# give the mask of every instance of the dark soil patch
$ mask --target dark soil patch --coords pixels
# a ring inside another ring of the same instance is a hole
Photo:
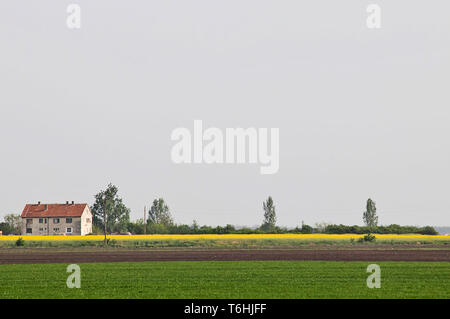
[[[31,264],[54,263],[73,263],[118,262],[166,261],[222,261],[251,260],[313,260],[336,261],[450,261],[450,250],[444,249],[346,249],[246,249],[213,249],[201,250],[197,249],[169,250],[129,250],[95,249],[95,251],[48,251],[44,250],[4,251],[0,250],[0,264]]]

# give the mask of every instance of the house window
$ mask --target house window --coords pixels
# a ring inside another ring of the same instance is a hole
[[[89,219],[88,217],[86,220],[87,223],[90,223],[91,221],[90,217]]]
[[[39,230],[41,233],[44,229],[43,228],[39,228]]]
[[[66,233],[72,233],[72,228],[67,228],[66,231]]]
[[[72,223],[72,218],[66,218],[66,223]]]
[[[27,219],[26,222],[26,224],[33,224],[33,219]]]
[[[60,219],[58,218],[54,218],[53,221],[54,224],[56,224],[60,223]]]
[[[41,225],[44,221],[44,219],[42,218],[41,219],[40,217],[39,222]]]
[[[32,233],[32,228],[26,228],[26,233]]]
[[[53,228],[54,233],[55,232],[59,232],[61,230],[58,228]]]

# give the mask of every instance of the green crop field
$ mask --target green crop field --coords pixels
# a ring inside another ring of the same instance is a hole
[[[66,271],[67,264],[0,265],[0,298],[446,298],[450,298],[450,262],[374,262],[381,267],[381,288],[367,289],[366,280],[369,275],[365,270],[371,262],[299,261],[262,261],[192,262],[91,263],[81,264],[81,288],[66,288],[66,280],[69,275]]]
[[[343,238],[345,239],[336,238],[332,239],[322,238],[291,239],[279,238],[257,239],[252,238],[246,239],[142,239],[138,240],[134,239],[113,239],[109,241],[108,247],[121,248],[166,248],[181,247],[204,248],[208,247],[215,248],[245,248],[280,247],[303,247],[310,246],[316,248],[319,246],[323,247],[344,246],[366,248],[372,248],[377,245],[383,245],[387,247],[412,246],[419,246],[425,248],[432,246],[435,248],[443,248],[447,249],[450,244],[450,239],[428,239],[424,240],[420,239],[378,239],[374,242],[366,242],[360,243],[353,239]],[[23,248],[53,248],[104,247],[104,243],[103,239],[97,240],[30,240],[25,237],[23,244]],[[10,240],[0,240],[0,248],[21,248],[16,246],[16,241]]]

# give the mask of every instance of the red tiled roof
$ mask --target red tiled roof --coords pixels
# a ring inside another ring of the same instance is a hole
[[[24,209],[21,215],[22,218],[52,217],[81,217],[84,211],[87,204],[72,204],[27,204]]]

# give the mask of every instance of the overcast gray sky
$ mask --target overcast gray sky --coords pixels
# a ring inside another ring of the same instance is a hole
[[[274,197],[279,225],[295,226],[301,223],[329,222],[360,225],[368,196],[376,201],[381,224],[449,225],[450,135],[450,3],[446,1],[359,1],[295,1],[235,0],[119,1],[29,1],[5,0],[0,2],[0,216],[13,212],[20,213],[25,203],[77,201],[93,204],[94,195],[110,182],[117,185],[125,202],[132,210],[132,219],[141,217],[144,206],[160,195],[168,202],[175,220],[182,223],[221,224],[256,225],[262,222],[262,202],[269,194]],[[276,175],[259,175],[259,165],[201,165],[173,164],[170,157],[172,130],[178,127],[192,128],[194,119],[201,119],[206,128],[263,127],[280,129],[280,169]],[[66,7],[72,2],[81,5],[81,30],[69,30],[66,25]],[[368,29],[366,7],[370,2],[381,5],[381,29]]]

